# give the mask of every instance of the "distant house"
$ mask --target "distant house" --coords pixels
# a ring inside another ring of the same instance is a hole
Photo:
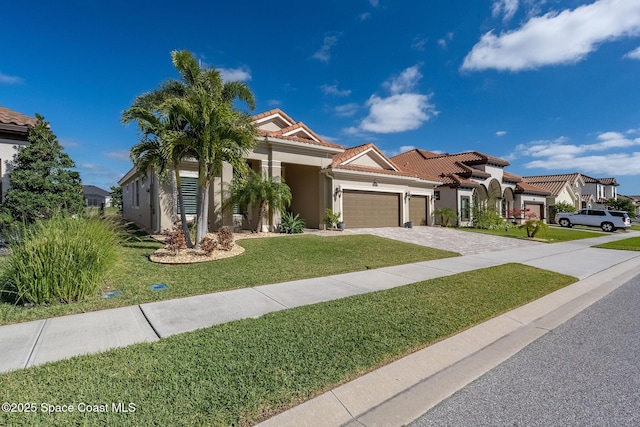
[[[541,219],[546,219],[546,197],[550,194],[546,190],[525,182],[520,176],[508,172],[503,169],[509,165],[509,161],[478,152],[468,152],[453,154],[438,154],[419,149],[414,149],[390,158],[396,165],[406,171],[411,171],[419,175],[432,176],[434,180],[439,180],[444,183],[437,187],[434,194],[435,208],[451,208],[457,215],[458,225],[467,226],[473,222],[472,203],[477,202],[496,209],[505,219],[511,210],[528,210]]]
[[[86,206],[93,207],[111,207],[111,193],[96,186],[92,185],[84,185],[83,189],[85,201]]]
[[[615,178],[594,178],[585,176],[585,186],[583,189],[583,194],[593,194],[595,201],[593,208],[605,208],[605,204],[608,199],[617,199],[617,188],[619,185]]]
[[[635,207],[635,214],[636,216],[640,216],[640,195],[634,195],[624,196],[619,194],[618,197],[623,197],[629,199],[634,203]]]
[[[10,170],[10,163],[13,159],[19,147],[27,145],[28,139],[29,127],[35,125],[36,119],[0,106],[0,191],[3,199],[5,193],[9,186],[8,173]]]

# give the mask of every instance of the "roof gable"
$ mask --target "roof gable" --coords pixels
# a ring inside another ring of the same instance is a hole
[[[9,109],[4,107],[0,106],[0,123],[5,124],[23,126],[31,125],[32,126],[36,124],[37,120],[34,118],[27,116],[23,114]]]
[[[359,166],[369,168],[385,170],[397,171],[401,170],[397,166],[378,149],[375,145],[369,143],[363,145],[350,148],[338,155],[335,155],[332,163],[332,167],[349,166]]]
[[[253,122],[257,129],[260,136],[305,143],[335,148],[345,148],[342,146],[326,141],[302,122],[296,122],[289,116],[280,109],[275,109],[253,116]]]

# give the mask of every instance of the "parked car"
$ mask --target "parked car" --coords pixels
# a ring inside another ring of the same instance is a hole
[[[567,213],[557,213],[555,219],[558,224],[563,227],[571,227],[574,225],[581,225],[599,227],[606,232],[612,232],[619,228],[629,229],[631,225],[631,221],[627,213],[623,211],[617,211],[598,209],[584,209],[577,212]]]

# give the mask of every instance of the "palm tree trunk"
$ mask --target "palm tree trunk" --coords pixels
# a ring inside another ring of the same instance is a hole
[[[188,227],[184,205],[184,201],[182,189],[181,184],[181,179],[179,173],[178,165],[174,165],[175,176],[175,180],[177,188],[178,196],[178,201],[180,212],[181,221],[183,232],[185,236],[186,244],[187,248],[193,248],[193,245]]]
[[[261,232],[262,225],[262,221],[264,216],[264,212],[266,207],[266,202],[264,201],[260,201],[259,205],[258,214],[255,232],[257,233]]]
[[[200,248],[200,242],[208,234],[208,216],[209,194],[210,181],[207,178],[207,169],[205,165],[201,164],[199,166],[198,195],[197,202],[197,220],[196,237],[195,248]]]

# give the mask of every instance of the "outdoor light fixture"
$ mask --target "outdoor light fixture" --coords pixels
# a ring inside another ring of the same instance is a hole
[[[374,179],[373,184],[374,187],[378,187],[378,184],[377,179]]]
[[[334,193],[334,197],[338,197],[342,194],[342,190],[340,186],[338,186],[337,188],[336,186]]]
[[[405,195],[405,198],[408,200],[410,200],[411,196],[411,192],[409,191],[407,191]]]

